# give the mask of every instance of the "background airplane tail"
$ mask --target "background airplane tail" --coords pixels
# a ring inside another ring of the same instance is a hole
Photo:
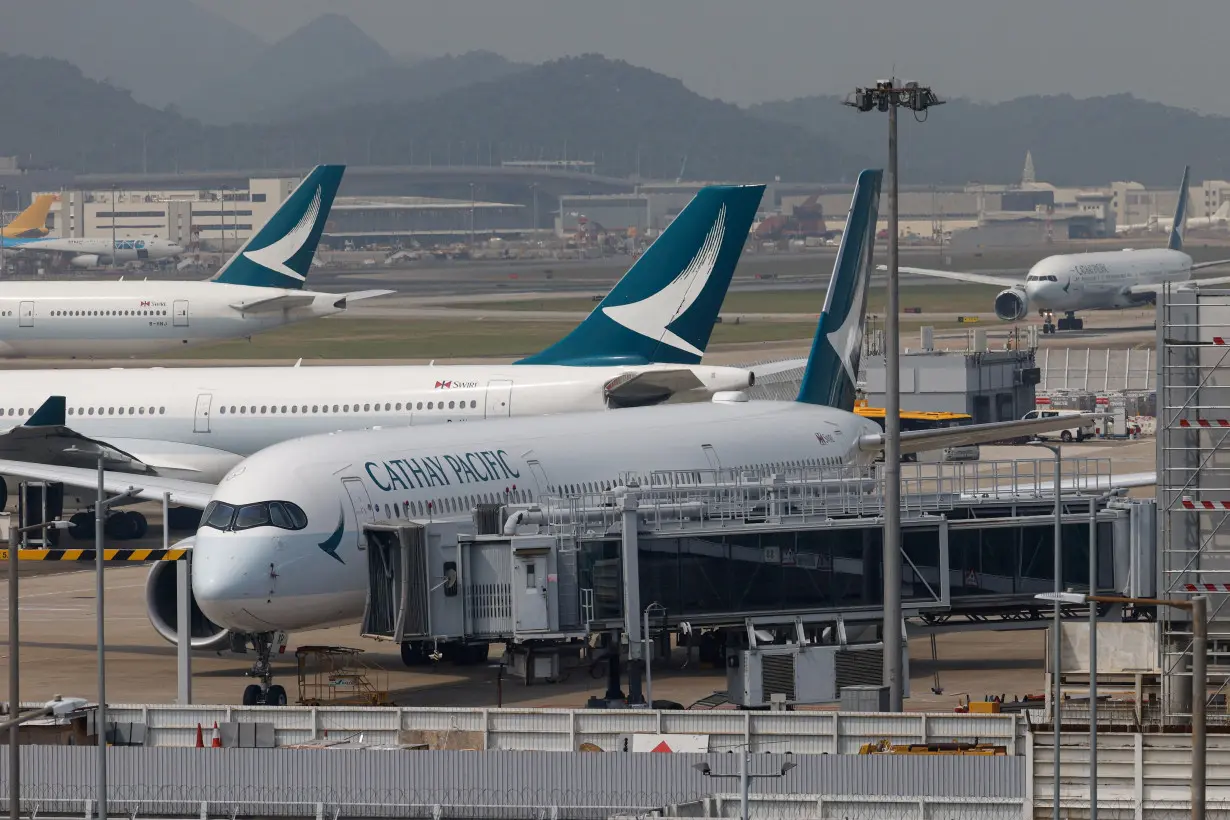
[[[56,196],[49,194],[36,197],[32,204],[0,230],[0,236],[7,238],[28,238],[41,237],[47,235],[46,219]]]
[[[873,254],[878,214],[878,202],[883,174],[882,170],[865,170],[860,173],[812,347],[803,376],[797,401],[853,411],[861,352],[869,281],[873,265]]]
[[[1181,250],[1183,243],[1183,234],[1186,223],[1186,213],[1188,197],[1190,166],[1185,166],[1177,204],[1168,242],[1168,248],[1172,250]]]
[[[263,226],[232,256],[212,279],[218,283],[293,289],[303,287],[345,168],[340,165],[320,165],[308,174]]]
[[[699,362],[705,350],[764,191],[764,185],[710,186],[701,189],[586,319],[567,336],[545,350],[518,363],[583,365],[638,364],[657,362],[692,364]]]

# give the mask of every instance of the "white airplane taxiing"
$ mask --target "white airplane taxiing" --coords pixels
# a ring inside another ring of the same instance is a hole
[[[392,292],[379,290],[342,294],[316,292],[303,289],[311,263],[345,166],[320,166],[313,170],[253,237],[236,252],[211,280],[186,282],[135,280],[105,281],[10,281],[0,283],[0,357],[52,356],[85,357],[127,356],[231,338],[241,338],[282,325],[342,312],[350,302]],[[90,242],[95,240],[69,239],[58,242]],[[117,244],[139,242],[144,240],[117,240]]]
[[[142,236],[113,240],[109,238],[4,238],[3,242],[6,253],[31,254],[41,254],[65,258],[75,268],[93,268],[136,261],[153,261],[175,257],[183,253],[185,248],[174,242],[154,236]]]
[[[763,191],[763,186],[712,186],[701,190],[583,323],[552,347],[512,365],[162,368],[9,371],[0,404],[0,456],[72,466],[96,463],[100,449],[112,469],[171,478],[216,481],[246,456],[285,439],[319,433],[391,426],[410,426],[706,399],[719,392],[745,389],[756,377],[745,369],[700,364]],[[134,512],[107,519],[111,537],[137,536],[145,524]],[[52,393],[64,397],[54,413],[36,411]],[[93,519],[82,518],[79,533],[89,532]],[[8,486],[0,479],[0,497]]]
[[[1157,294],[1166,284],[1188,281],[1196,270],[1227,264],[1230,259],[1196,263],[1182,250],[1188,192],[1189,168],[1185,168],[1179,199],[1166,248],[1054,255],[1041,260],[1030,269],[1023,283],[989,275],[912,267],[899,267],[900,272],[995,286],[1006,288],[994,299],[994,312],[1002,321],[1019,321],[1035,310],[1043,316],[1043,333],[1083,329],[1083,321],[1076,316],[1077,311],[1121,309],[1155,303]],[[1230,276],[1199,280],[1207,284],[1230,283]],[[1053,313],[1062,313],[1066,316],[1055,322]]]
[[[181,503],[206,508],[194,545],[192,589],[202,617],[195,619],[194,646],[222,646],[241,634],[258,649],[253,673],[262,679],[244,691],[244,703],[285,704],[285,689],[273,684],[269,664],[275,633],[357,622],[363,614],[368,582],[365,524],[463,515],[477,503],[510,500],[528,504],[543,494],[614,487],[629,473],[643,478],[658,470],[710,470],[715,464],[729,468],[871,465],[884,437],[877,424],[852,413],[882,171],[864,171],[860,177],[797,401],[730,400],[510,419],[437,427],[355,431],[282,442],[251,456],[215,484],[140,477],[107,471],[102,479],[110,492],[160,499],[165,491]],[[1047,431],[1071,419],[1006,422],[902,433],[904,453]],[[0,471],[29,478],[90,486],[96,476],[92,470],[0,461]],[[175,634],[164,616],[174,611],[174,596],[152,576],[148,588],[152,618],[166,636]],[[445,594],[436,584],[430,594]]]

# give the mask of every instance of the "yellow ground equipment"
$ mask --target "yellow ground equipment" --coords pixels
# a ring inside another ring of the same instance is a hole
[[[391,705],[388,693],[387,673],[379,667],[360,660],[363,650],[344,647],[324,646],[304,646],[296,649],[299,692],[298,704],[312,706],[359,705],[382,706]]]
[[[1007,756],[1006,746],[998,746],[990,744],[964,743],[955,742],[951,743],[907,744],[895,745],[886,739],[875,743],[862,744],[859,751],[859,755],[878,754],[942,755],[997,756]]]

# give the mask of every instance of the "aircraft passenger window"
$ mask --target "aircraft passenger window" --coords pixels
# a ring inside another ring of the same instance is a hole
[[[108,408],[108,415],[114,415],[115,413],[115,408],[111,407],[112,408]]]
[[[145,413],[145,407],[140,407],[139,409],[138,407],[139,414],[144,415]]]
[[[18,411],[18,415],[20,416],[24,416],[25,414],[25,409],[23,408],[19,408]]]
[[[68,415],[74,415],[74,409],[72,408],[68,408]]]
[[[90,415],[94,415],[94,408],[92,407],[90,407],[88,411],[89,416]]]
[[[312,413],[317,413],[319,409],[317,405],[313,405],[312,408]]]
[[[284,406],[281,406],[280,412],[284,414],[287,412],[287,406],[283,405]]]
[[[125,408],[121,407],[118,409],[118,413],[119,415],[123,415],[124,413],[124,409]]]
[[[364,404],[363,408],[364,412],[368,412],[370,409],[370,404]]]
[[[260,409],[261,414],[266,414],[267,410],[267,406],[261,406],[261,411]]]
[[[246,406],[240,406],[239,410],[241,414],[246,414]]]
[[[471,400],[470,405],[471,409],[476,408],[476,402],[475,400]]]
[[[387,502],[384,506],[385,518],[388,519],[392,517],[390,508]]]
[[[338,404],[337,406],[336,404],[332,406],[332,412],[336,413],[337,411],[338,413]]]
[[[433,409],[433,402],[428,402],[427,405],[427,409],[429,410]]]
[[[416,409],[421,410],[423,409],[423,401],[422,403],[421,401],[417,403],[417,405]]]
[[[350,406],[349,404],[345,404],[344,406],[343,404],[343,412],[350,412]]]
[[[165,414],[165,406],[159,408],[159,414]],[[151,413],[153,412],[151,407]]]
[[[454,409],[455,405],[455,401],[450,401],[448,405],[449,409]]]
[[[295,415],[298,411],[298,407],[294,405],[293,404],[290,408],[290,412]]]

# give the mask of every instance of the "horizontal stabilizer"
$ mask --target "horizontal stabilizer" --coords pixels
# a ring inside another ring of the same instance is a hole
[[[265,298],[259,298],[233,303],[228,306],[237,311],[243,313],[261,313],[288,310],[309,305],[315,301],[316,294],[301,292],[299,293],[287,293]]]
[[[1030,438],[1039,434],[1069,429],[1084,421],[1092,421],[1099,418],[1100,414],[1088,413],[1024,420],[1005,421],[929,430],[901,432],[901,450],[903,454],[1022,438]],[[859,448],[866,451],[883,449],[885,436],[882,432],[863,436],[859,439]]]
[[[605,387],[607,401],[614,406],[620,407],[641,406],[662,403],[678,393],[703,387],[704,383],[689,369],[659,370],[624,374],[608,382]]]
[[[383,296],[395,293],[393,290],[367,290],[342,294],[335,306],[344,308],[349,303]]]

